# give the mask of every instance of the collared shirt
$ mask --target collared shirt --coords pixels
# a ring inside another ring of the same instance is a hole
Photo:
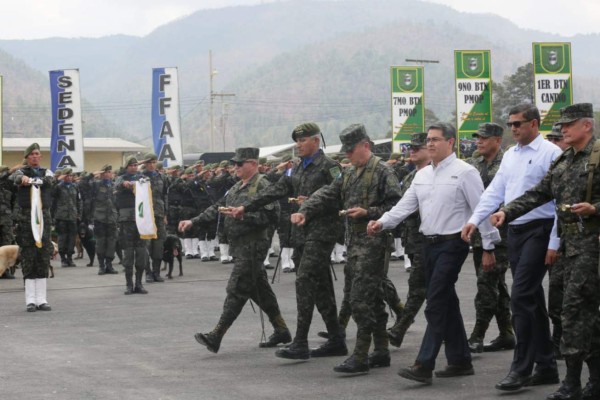
[[[540,133],[530,144],[523,146],[519,144],[508,149],[503,158],[499,169],[494,178],[483,194],[479,203],[468,223],[478,225],[496,211],[502,203],[507,204],[512,200],[518,197],[541,181],[548,171],[552,163],[561,153],[560,148],[552,143],[544,139]],[[511,225],[518,225],[541,219],[555,219],[555,206],[553,200],[533,210],[512,222]],[[556,221],[550,239],[549,248],[556,250],[559,246],[559,240],[556,233]]]
[[[478,171],[470,165],[459,159],[453,153],[435,166],[430,165],[418,171],[412,183],[400,201],[389,211],[384,214],[379,220],[383,225],[383,229],[393,228],[418,209],[421,219],[419,231],[425,235],[446,235],[461,232],[463,226],[477,205],[483,190],[483,184]],[[480,228],[485,249],[493,249],[493,242],[498,242],[500,238],[498,230],[486,220]]]
[[[322,151],[320,148],[316,153],[309,157],[303,157],[302,159],[302,163],[304,168],[307,168],[309,164],[313,163],[312,162]]]

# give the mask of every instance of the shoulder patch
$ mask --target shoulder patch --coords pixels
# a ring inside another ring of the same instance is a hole
[[[265,209],[270,211],[274,209],[275,206],[274,203],[270,203],[264,206]]]
[[[335,166],[331,168],[330,167],[329,172],[330,174],[333,179],[334,179],[338,178],[341,174],[341,170],[339,166]]]

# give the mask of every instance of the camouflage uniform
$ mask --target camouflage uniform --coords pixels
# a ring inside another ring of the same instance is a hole
[[[579,152],[570,147],[557,159],[541,182],[502,208],[506,215],[506,224],[533,209],[552,200],[556,200],[559,233],[564,249],[564,295],[562,317],[563,334],[560,349],[567,363],[567,375],[562,387],[553,395],[580,390],[580,376],[584,358],[590,367],[590,382],[596,385],[596,396],[600,394],[600,323],[599,315],[600,297],[600,279],[598,275],[598,260],[600,251],[598,238],[600,222],[600,171],[596,168],[593,178],[590,203],[596,208],[596,215],[579,218],[565,206],[586,201],[587,180],[589,175],[588,164],[596,138],[592,136],[587,145]],[[592,108],[591,104],[584,105],[578,104],[561,109],[561,121],[565,123],[584,117],[593,118]],[[547,397],[561,399],[566,397]]]
[[[96,239],[96,252],[99,264],[99,275],[106,272],[113,273],[112,261],[115,256],[115,249],[117,237],[117,227],[118,215],[115,196],[115,186],[111,179],[105,180],[97,180],[92,183],[91,194],[90,193],[91,203],[90,217],[94,225],[94,232]]]
[[[13,223],[13,219],[12,215],[15,196],[14,184],[9,179],[8,167],[2,166],[0,168],[0,246],[9,245],[14,244]]]
[[[224,226],[231,245],[231,253],[234,258],[234,266],[228,282],[226,290],[227,294],[219,322],[212,332],[205,334],[197,334],[196,339],[207,346],[212,352],[217,352],[222,337],[241,312],[248,299],[253,300],[268,316],[275,331],[268,343],[275,338],[283,338],[275,344],[292,340],[287,327],[281,315],[276,297],[270,285],[265,271],[262,267],[262,262],[267,254],[269,246],[267,239],[267,227],[278,218],[272,203],[254,212],[245,213],[244,219],[224,218]],[[213,223],[217,220],[219,213],[218,208],[222,206],[231,207],[239,206],[266,188],[270,183],[257,173],[244,185],[241,180],[230,189],[228,195],[191,220],[193,225],[205,225]],[[243,155],[243,150],[257,150],[249,158],[256,158],[259,149],[238,149],[237,154]]]
[[[62,266],[75,266],[72,260],[72,255],[74,252],[75,240],[78,233],[77,228],[77,223],[81,220],[82,206],[81,197],[77,185],[73,183],[68,183],[61,181],[55,185],[52,196],[53,200],[51,212],[58,237],[58,248],[62,263]]]
[[[352,316],[357,325],[357,339],[353,356],[334,370],[344,373],[343,366],[365,366],[372,338],[375,353],[389,356],[387,331],[386,333],[387,315],[385,310],[383,285],[393,238],[390,231],[386,231],[373,236],[367,236],[366,227],[369,220],[377,219],[396,204],[400,197],[399,184],[393,170],[372,154],[364,168],[351,167],[344,171],[342,176],[329,185],[319,190],[303,203],[299,211],[304,214],[308,223],[317,218],[323,218],[327,215],[334,217],[340,209],[347,209],[359,206],[367,210],[367,215],[363,218],[350,219],[347,227],[348,245],[348,258],[345,271],[351,272],[350,302],[352,311]],[[352,148],[363,140],[369,140],[362,125],[352,125],[340,134],[340,138],[344,144],[343,149]]]
[[[472,350],[483,351],[483,339],[493,317],[495,316],[501,338],[514,336],[511,322],[510,303],[510,296],[505,280],[505,275],[508,268],[507,243],[507,228],[502,226],[499,230],[502,239],[500,243],[495,244],[494,255],[497,264],[492,271],[483,271],[482,264],[483,249],[480,232],[476,231],[472,238],[473,257],[477,279],[477,293],[474,300],[476,312],[476,323],[469,339]],[[473,157],[466,161],[475,167],[479,172],[485,188],[492,181],[499,168],[504,152],[500,149],[493,160],[488,164],[483,156]],[[472,348],[479,345],[478,349]]]
[[[131,174],[125,173],[118,177],[115,183],[116,192],[115,197],[119,215],[118,219],[119,223],[119,242],[122,248],[123,254],[123,258],[122,263],[125,269],[125,274],[127,290],[125,294],[131,294],[136,290],[141,293],[145,290],[142,284],[142,278],[145,268],[148,263],[148,252],[146,247],[145,240],[141,239],[136,223],[135,216],[135,195],[132,189],[124,187],[123,182],[137,182],[142,176],[137,173]],[[135,263],[135,287],[133,281],[133,271]]]
[[[315,306],[322,316],[332,341],[342,341],[340,326],[338,322],[336,302],[330,268],[330,256],[342,225],[336,212],[309,221],[305,226],[291,225],[291,243],[294,247],[293,261],[297,268],[296,282],[297,318],[297,329],[293,346],[307,351],[307,339]],[[246,211],[253,211],[273,201],[283,198],[290,207],[290,214],[297,211],[297,205],[287,203],[287,197],[305,196],[310,198],[317,190],[333,182],[341,173],[339,164],[319,150],[305,166],[303,160],[295,166],[289,176],[285,174],[280,177],[279,181],[262,192],[253,200],[243,204]],[[296,128],[292,136],[294,140],[301,137],[312,136],[320,132],[316,124],[303,124]]]

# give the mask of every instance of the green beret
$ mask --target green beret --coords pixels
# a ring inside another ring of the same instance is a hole
[[[112,165],[106,164],[99,170],[102,172],[111,172],[112,170]]]
[[[65,175],[71,175],[73,172],[72,168],[63,168],[61,171],[62,174]]]
[[[144,154],[143,158],[138,162],[141,163],[145,163],[153,161],[157,161],[157,155],[154,153],[151,152]]]
[[[224,160],[220,162],[219,165],[220,168],[224,168],[228,167],[229,163],[227,160]]]
[[[40,150],[40,147],[38,143],[33,143],[28,147],[27,147],[24,153],[24,157],[28,157],[34,150]]]
[[[287,162],[291,161],[293,157],[291,156],[293,155],[287,154],[282,157],[281,162]]]
[[[310,122],[304,123],[299,125],[293,130],[292,134],[292,138],[295,142],[296,140],[302,137],[310,137],[321,133],[319,126],[316,123]]]
[[[168,167],[167,170],[180,170],[183,168],[179,165],[175,165]]]
[[[63,171],[62,173],[62,170],[57,170],[54,172],[54,176],[57,177],[61,175],[62,175]]]
[[[138,163],[138,161],[136,157],[135,156],[131,156],[126,159],[125,164],[124,166],[127,167],[131,165],[137,165]]]
[[[186,169],[185,169],[184,173],[187,174],[194,174],[195,172],[195,168],[191,167],[190,167]]]
[[[204,166],[205,164],[204,160],[199,160],[193,165],[196,166],[200,165]]]

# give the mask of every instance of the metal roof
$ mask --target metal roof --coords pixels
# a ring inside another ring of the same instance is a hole
[[[131,152],[129,151],[143,151],[149,149],[145,146],[118,138],[84,138],[83,141],[85,151],[99,152],[104,151]],[[5,138],[3,140],[3,146],[2,150],[6,152],[11,151],[23,151],[30,145],[35,142],[39,144],[42,151],[50,151],[50,138]]]

